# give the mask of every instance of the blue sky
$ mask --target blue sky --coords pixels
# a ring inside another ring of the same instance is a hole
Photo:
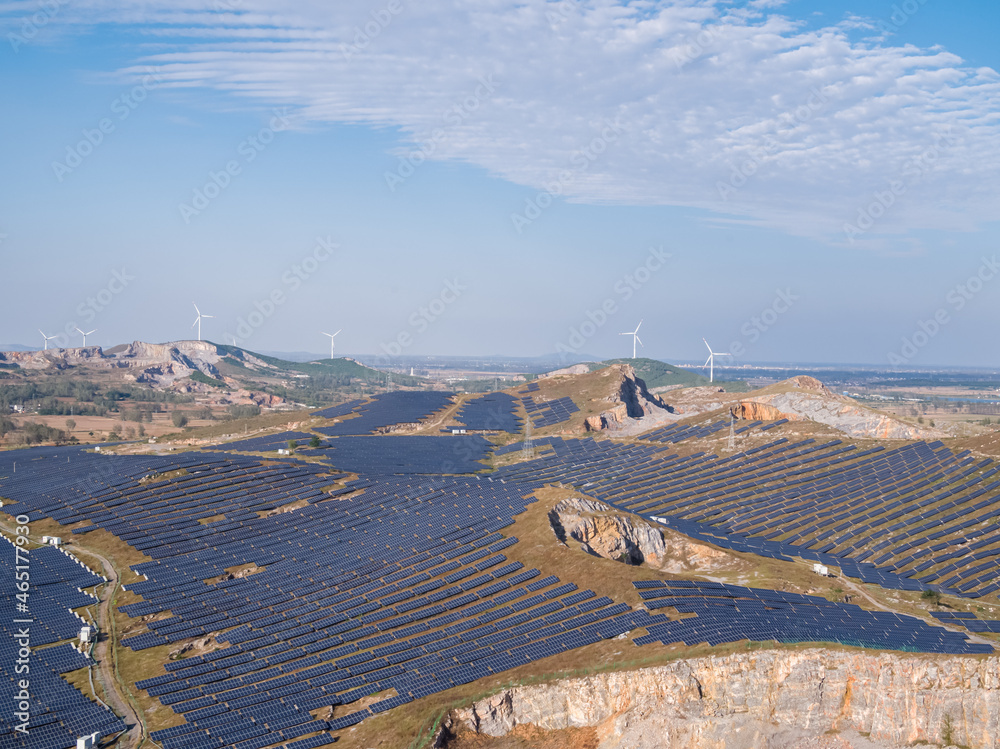
[[[80,326],[97,345],[192,338],[193,301],[214,318],[204,321],[204,337],[260,350],[329,350],[321,331],[339,328],[338,353],[627,355],[625,332],[642,319],[643,353],[668,360],[701,357],[702,337],[741,360],[1000,366],[1000,352],[989,343],[1000,293],[992,259],[998,248],[1000,54],[994,40],[1000,9],[988,2],[572,2],[386,2],[296,3],[294,13],[273,0],[110,3],[0,3],[2,115],[0,342],[31,344]]]

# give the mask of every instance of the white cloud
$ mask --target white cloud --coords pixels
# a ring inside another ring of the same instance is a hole
[[[292,105],[307,123],[356,122],[396,127],[417,147],[434,142],[432,158],[466,161],[505,179],[541,190],[558,179],[567,198],[578,202],[689,206],[838,243],[846,242],[845,224],[856,226],[855,241],[904,236],[918,229],[969,229],[997,216],[1000,188],[1000,77],[991,69],[971,69],[951,53],[849,38],[863,23],[855,17],[838,26],[812,30],[780,14],[780,2],[757,0],[742,9],[711,0],[668,3],[558,0],[422,0],[323,3],[299,2],[292,11],[276,0],[207,0],[201,4],[83,0],[62,6],[57,23],[120,22],[170,49],[136,61],[137,70],[154,63],[172,85],[211,88],[271,105]],[[445,113],[473,96],[481,76],[492,76],[497,89],[450,125]],[[610,122],[618,122],[622,134],[592,161],[579,156]],[[11,22],[36,4],[3,5],[0,16]]]

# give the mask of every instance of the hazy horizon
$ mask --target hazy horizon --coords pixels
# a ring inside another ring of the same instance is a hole
[[[987,344],[1000,298],[997,251],[1000,234],[1000,51],[995,43],[1000,7],[980,0],[835,3],[771,0],[626,3],[619,0],[496,2],[352,0],[336,7],[257,0],[182,3],[15,2],[0,7],[6,99],[2,161],[0,340],[42,348],[42,331],[64,345],[80,345],[79,327],[92,345],[195,337],[193,302],[204,312],[203,338],[256,350],[327,352],[327,333],[342,329],[336,351],[482,356],[628,356],[632,339],[618,335],[642,321],[640,352],[669,362],[705,359],[704,338],[739,362],[847,362],[889,367],[1000,367],[1000,352]]]

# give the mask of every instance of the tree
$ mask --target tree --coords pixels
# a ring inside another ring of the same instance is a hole
[[[312,448],[319,448],[321,445],[321,441],[319,437],[313,434],[309,442],[309,446]]]
[[[175,410],[171,414],[171,419],[174,426],[178,428],[182,428],[186,426],[188,422],[188,418],[183,412]]]
[[[943,716],[941,731],[941,739],[944,744],[951,746],[954,742],[954,728],[952,719],[949,713]]]
[[[65,423],[67,428],[71,431],[75,429],[76,427],[76,423],[74,419],[67,419]]]
[[[941,595],[939,592],[929,589],[924,591],[921,595],[921,599],[927,601],[933,605],[940,605],[941,601]]]
[[[288,449],[292,451],[296,450],[298,447],[298,441],[293,439],[288,442]]]

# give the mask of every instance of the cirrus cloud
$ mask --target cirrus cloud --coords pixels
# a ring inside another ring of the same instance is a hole
[[[1000,77],[993,69],[972,69],[946,50],[891,45],[858,17],[812,31],[782,14],[770,0],[739,7],[720,1],[639,2],[547,0],[389,0],[286,4],[275,0],[131,1],[83,0],[61,6],[55,25],[118,23],[134,28],[152,50],[136,61],[135,72],[155,64],[166,85],[213,89],[272,106],[291,106],[303,123],[360,123],[397,128],[408,147],[428,150],[429,158],[470,163],[512,182],[541,190],[555,183],[566,200],[596,204],[673,205],[705,210],[718,220],[751,223],[839,244],[905,240],[921,229],[969,230],[997,216],[1000,181]],[[469,115],[449,121],[447,113],[467,100],[485,76],[497,89]],[[613,122],[621,134],[592,160],[579,156]],[[0,17],[12,33],[34,2],[0,5]]]

